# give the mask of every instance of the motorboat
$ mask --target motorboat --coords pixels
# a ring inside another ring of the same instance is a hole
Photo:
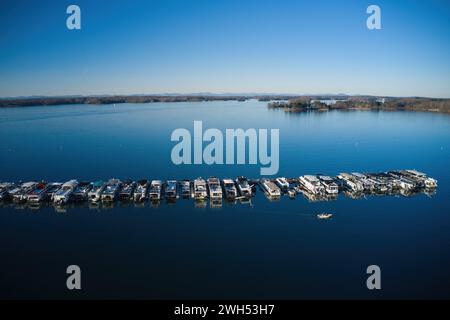
[[[151,181],[149,193],[150,200],[155,201],[155,200],[159,200],[161,199],[162,185],[162,181],[160,180],[154,180],[152,181]]]
[[[240,195],[241,196],[249,198],[252,196],[252,188],[249,183],[247,178],[241,176],[236,179],[236,183],[238,191]]]
[[[105,188],[101,194],[101,200],[104,202],[112,202],[116,200],[121,189],[122,183],[119,179],[110,179],[106,184]]]
[[[202,178],[200,177],[194,180],[194,198],[197,200],[205,200],[207,197],[207,189],[205,180]]]
[[[106,185],[103,180],[99,180],[91,183],[92,187],[88,194],[89,201],[93,202],[97,202],[101,200],[101,195],[106,186]]]
[[[222,198],[222,190],[220,186],[220,182],[218,178],[214,177],[210,177],[207,181],[207,185],[209,190],[209,196],[211,200],[223,199]]]
[[[223,187],[226,199],[230,200],[234,200],[237,196],[237,189],[233,180],[231,179],[223,179],[222,182]]]
[[[55,193],[53,198],[53,202],[57,204],[65,204],[69,202],[73,193],[78,185],[78,181],[76,180],[71,180],[64,183],[59,190]]]

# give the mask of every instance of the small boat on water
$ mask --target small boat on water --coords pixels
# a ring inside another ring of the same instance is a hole
[[[223,179],[222,182],[225,195],[226,199],[231,200],[235,200],[235,199],[237,196],[237,189],[233,180],[231,179]]]
[[[79,202],[86,201],[88,198],[89,191],[92,189],[92,184],[89,182],[83,181],[85,182],[80,182],[74,191],[72,195],[72,197],[75,202]]]
[[[194,180],[194,196],[195,200],[205,200],[207,197],[207,191],[206,184],[205,180],[200,177]]]
[[[160,180],[152,180],[150,186],[149,194],[150,200],[155,201],[159,200],[161,199],[162,187],[162,181]]]
[[[169,180],[166,182],[165,189],[165,197],[168,199],[176,199],[177,195],[177,181],[175,180]]]
[[[120,191],[122,184],[121,180],[115,179],[110,179],[106,184],[105,188],[101,194],[101,200],[105,202],[112,202],[116,200]]]
[[[285,177],[280,177],[275,179],[275,182],[280,189],[284,191],[288,190],[290,185],[289,184],[289,183]]]
[[[287,194],[288,192],[288,196],[292,199],[295,198],[296,194],[296,192],[293,188],[289,188],[291,189],[288,189]]]
[[[210,177],[209,179],[208,177],[207,183],[209,191],[209,196],[211,200],[215,200],[222,199],[222,190],[220,186],[220,182],[218,178],[214,177]]]
[[[101,180],[99,180],[91,183],[92,187],[88,194],[89,201],[93,202],[97,202],[101,200],[101,195],[106,186],[106,184]]]
[[[22,203],[26,202],[28,193],[32,191],[37,185],[39,183],[35,182],[26,182],[9,191],[9,193],[15,203]]]
[[[71,196],[72,194],[75,190],[78,185],[78,181],[76,180],[71,180],[64,183],[59,190],[55,193],[53,198],[53,202],[59,204],[63,204],[67,203],[71,200]]]
[[[27,201],[31,203],[38,203],[44,201],[46,197],[46,193],[47,185],[49,185],[45,182],[39,182],[34,189],[28,193],[27,197]]]
[[[333,215],[329,213],[319,213],[321,214],[317,214],[317,218],[320,219],[330,219]]]
[[[249,183],[247,178],[241,176],[236,179],[237,188],[239,192],[240,196],[246,197],[249,198],[252,196],[252,188]]]
[[[120,191],[119,195],[119,199],[122,201],[128,201],[132,200],[134,191],[136,187],[136,183],[133,181],[129,179],[128,179],[123,182],[122,188]]]
[[[186,180],[182,180],[180,183],[181,194],[183,198],[190,198],[192,193],[191,182],[190,180],[184,179]]]

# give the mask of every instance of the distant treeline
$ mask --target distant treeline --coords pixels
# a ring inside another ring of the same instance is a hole
[[[0,107],[15,107],[76,104],[91,104],[95,105],[102,104],[139,103],[170,102],[189,102],[212,101],[244,101],[250,99],[256,99],[260,101],[267,101],[270,108],[282,108],[286,111],[293,112],[301,112],[309,110],[358,109],[383,110],[435,111],[434,112],[450,113],[450,99],[445,99],[414,97],[409,98],[362,96],[332,95],[315,95],[305,96],[283,95],[211,95],[116,95],[114,96],[81,96],[47,97],[11,98],[0,99]],[[328,103],[334,99],[334,103]]]
[[[314,96],[304,96],[291,99],[287,101],[276,101],[268,104],[269,108],[281,108],[288,112],[302,112],[310,110],[324,111],[329,110],[350,110],[354,109],[365,110],[396,111],[424,111],[433,112],[450,113],[450,99],[427,98],[417,97],[410,97],[406,98],[396,97],[388,97],[358,96],[337,97],[333,98],[319,98]],[[331,102],[332,99],[336,100]],[[328,100],[326,103],[324,100]]]
[[[129,96],[123,95],[118,95],[116,96],[92,96],[70,97],[44,97],[20,98],[0,99],[0,107],[12,107],[33,106],[79,104],[109,104],[132,103],[172,102],[183,102],[216,101],[224,101],[233,100],[244,101],[250,97],[244,96],[195,96],[189,95],[185,96],[153,95],[133,95]]]

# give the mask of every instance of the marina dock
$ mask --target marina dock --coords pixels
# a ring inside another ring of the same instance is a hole
[[[251,179],[241,176],[235,179],[227,178],[221,179],[214,177],[204,179],[200,177],[193,180],[186,179],[177,181],[173,179],[164,181],[143,179],[135,181],[131,179],[111,179],[107,181],[80,181],[73,179],[63,182],[30,181],[24,182],[6,182],[0,183],[0,203],[29,204],[35,206],[48,203],[61,207],[71,203],[88,203],[92,205],[102,204],[106,205],[117,202],[142,204],[148,201],[154,205],[163,200],[170,202],[175,202],[179,199],[193,199],[198,207],[203,207],[208,199],[212,207],[221,206],[223,201],[232,202],[250,203],[252,198],[261,193],[270,200],[278,200],[284,196],[294,199],[301,194],[310,202],[336,200],[339,194],[343,194],[349,198],[356,199],[372,195],[394,195],[409,196],[420,193],[431,195],[436,192],[437,180],[428,176],[424,173],[414,170],[394,170],[385,172],[373,173],[344,172],[334,176],[319,174],[309,174],[300,176],[296,178],[287,178],[283,177]]]

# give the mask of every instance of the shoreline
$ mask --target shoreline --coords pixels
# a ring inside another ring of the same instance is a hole
[[[286,112],[294,112],[292,113],[312,111],[323,112],[334,110],[385,111],[405,111],[441,113],[450,114],[450,99],[442,98],[433,98],[413,97],[409,98],[393,97],[362,96],[340,95],[316,95],[302,96],[280,95],[175,95],[171,96],[165,95],[153,95],[131,96],[121,95],[119,96],[91,96],[69,97],[46,97],[12,98],[0,99],[0,108],[13,108],[43,106],[80,105],[105,105],[131,103],[137,104],[152,103],[200,102],[231,101],[244,102],[250,100],[257,100],[261,102],[267,102],[268,109],[282,109]]]

